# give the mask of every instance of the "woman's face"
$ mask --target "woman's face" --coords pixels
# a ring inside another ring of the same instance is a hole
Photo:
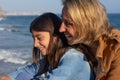
[[[46,54],[50,40],[50,36],[49,32],[41,31],[32,31],[32,35],[34,40],[34,47],[35,47],[40,50],[40,51],[42,54],[43,55],[47,55],[47,52]]]
[[[75,30],[73,28],[74,26],[72,21],[69,17],[67,13],[66,8],[63,8],[62,15],[62,23],[60,28],[59,31],[64,33],[65,36],[68,42],[68,44],[72,45],[73,43],[74,45],[75,35]]]

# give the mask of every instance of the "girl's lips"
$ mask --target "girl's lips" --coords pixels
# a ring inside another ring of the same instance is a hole
[[[43,49],[42,46],[41,48],[40,46],[39,49],[42,53]]]

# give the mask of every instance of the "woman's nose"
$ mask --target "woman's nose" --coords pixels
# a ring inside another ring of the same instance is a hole
[[[65,29],[65,25],[63,21],[60,27],[59,32],[65,32],[66,28]]]

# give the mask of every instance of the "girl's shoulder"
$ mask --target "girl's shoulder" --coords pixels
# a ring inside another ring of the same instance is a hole
[[[69,48],[65,53],[67,55],[84,55],[82,52],[77,50],[78,49],[73,48]]]
[[[61,59],[65,58],[70,59],[75,58],[73,59],[77,58],[75,59],[81,59],[85,58],[85,55],[81,52],[73,48],[69,48],[61,58]]]

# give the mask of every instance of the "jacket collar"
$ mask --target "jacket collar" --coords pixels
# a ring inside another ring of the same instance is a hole
[[[97,50],[96,57],[101,58],[103,57],[103,52],[106,47],[107,47],[107,43],[106,43],[108,38],[109,37],[104,35],[100,37],[99,40],[99,46]],[[112,29],[110,35],[111,33],[111,37],[109,39],[117,41],[117,43],[120,43],[120,31],[116,29]]]
[[[97,50],[96,57],[101,58],[103,57],[103,50],[105,49],[106,45],[105,40],[104,42],[103,37],[100,37],[99,40],[99,46]]]

